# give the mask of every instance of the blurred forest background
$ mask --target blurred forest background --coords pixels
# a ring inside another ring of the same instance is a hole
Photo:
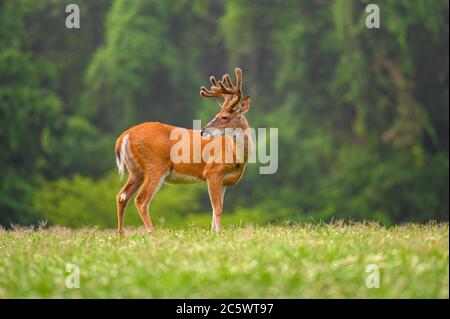
[[[253,127],[279,127],[279,169],[275,175],[258,175],[258,165],[250,164],[241,183],[227,191],[224,216],[230,222],[266,223],[286,220],[375,219],[388,224],[410,221],[449,220],[449,2],[445,0],[398,0],[394,1],[322,0],[232,0],[223,2],[210,0],[94,0],[0,0],[0,224],[7,226],[13,223],[31,224],[44,219],[53,224],[77,227],[87,225],[116,226],[115,197],[120,187],[114,160],[114,141],[124,129],[143,121],[158,121],[191,128],[193,119],[209,120],[217,110],[216,102],[199,97],[199,86],[208,84],[209,74],[222,75],[240,65],[244,71],[244,92],[252,97],[252,107],[247,117]],[[211,211],[205,185],[177,186],[165,185],[151,204],[151,215],[155,223],[179,225],[201,220],[209,222]],[[67,29],[65,7],[73,2],[79,5],[81,12],[81,29]],[[380,4],[381,29],[367,29],[365,6],[370,3]],[[132,202],[127,209],[126,224],[142,224]]]

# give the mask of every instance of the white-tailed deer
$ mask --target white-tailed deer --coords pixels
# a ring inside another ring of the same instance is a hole
[[[250,108],[250,100],[248,96],[242,98],[242,71],[239,67],[235,71],[237,83],[233,85],[228,74],[224,74],[221,81],[217,81],[214,76],[210,76],[211,90],[201,87],[200,94],[204,97],[223,97],[219,113],[201,130],[188,130],[157,122],[147,122],[133,127],[123,132],[117,140],[115,150],[117,166],[122,176],[125,165],[128,171],[128,180],[117,196],[118,226],[119,235],[124,235],[124,211],[131,197],[139,189],[135,199],[136,206],[148,232],[152,233],[153,225],[147,209],[149,204],[163,182],[172,183],[179,183],[206,182],[211,202],[213,212],[212,221],[212,231],[220,232],[223,200],[226,187],[234,185],[240,180],[247,163],[252,141],[248,130],[249,126],[244,114]],[[189,161],[175,161],[171,155],[171,149],[181,143],[187,143],[186,149],[190,150]],[[174,130],[184,130],[189,138],[185,140],[173,139]],[[241,134],[239,140],[233,135],[226,135],[227,129],[237,129]],[[217,149],[213,147],[211,152],[211,143],[218,145],[221,155],[217,157]],[[194,160],[195,152],[201,152],[200,160]],[[194,141],[197,137],[200,150],[196,150]],[[231,161],[224,158],[231,155]],[[205,147],[209,149],[204,156]]]

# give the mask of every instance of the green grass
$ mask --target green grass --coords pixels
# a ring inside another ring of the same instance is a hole
[[[0,231],[0,298],[7,298],[170,298],[272,297],[284,298],[449,298],[449,224],[409,225],[387,228],[374,224],[350,224],[333,223],[258,227],[226,227],[220,235],[214,235],[207,229],[191,226],[181,229],[159,228],[152,237],[144,234],[141,229],[128,229],[126,238],[118,240],[113,230],[100,230],[93,228],[74,230],[56,227],[36,230],[21,228],[10,231]],[[76,263],[80,269],[80,289],[69,289],[65,287],[66,263]],[[371,289],[366,288],[366,266],[374,263],[380,268],[380,287]]]

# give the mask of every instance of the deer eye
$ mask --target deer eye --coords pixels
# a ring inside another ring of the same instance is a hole
[[[226,116],[222,116],[221,118],[222,120],[226,120],[229,118]]]

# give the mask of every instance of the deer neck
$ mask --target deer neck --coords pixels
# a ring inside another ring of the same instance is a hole
[[[233,136],[233,139],[235,143],[235,149],[236,159],[239,159],[237,164],[246,164],[251,151],[253,145],[251,137],[249,130],[249,126],[247,121],[244,116],[241,126],[236,130]]]

